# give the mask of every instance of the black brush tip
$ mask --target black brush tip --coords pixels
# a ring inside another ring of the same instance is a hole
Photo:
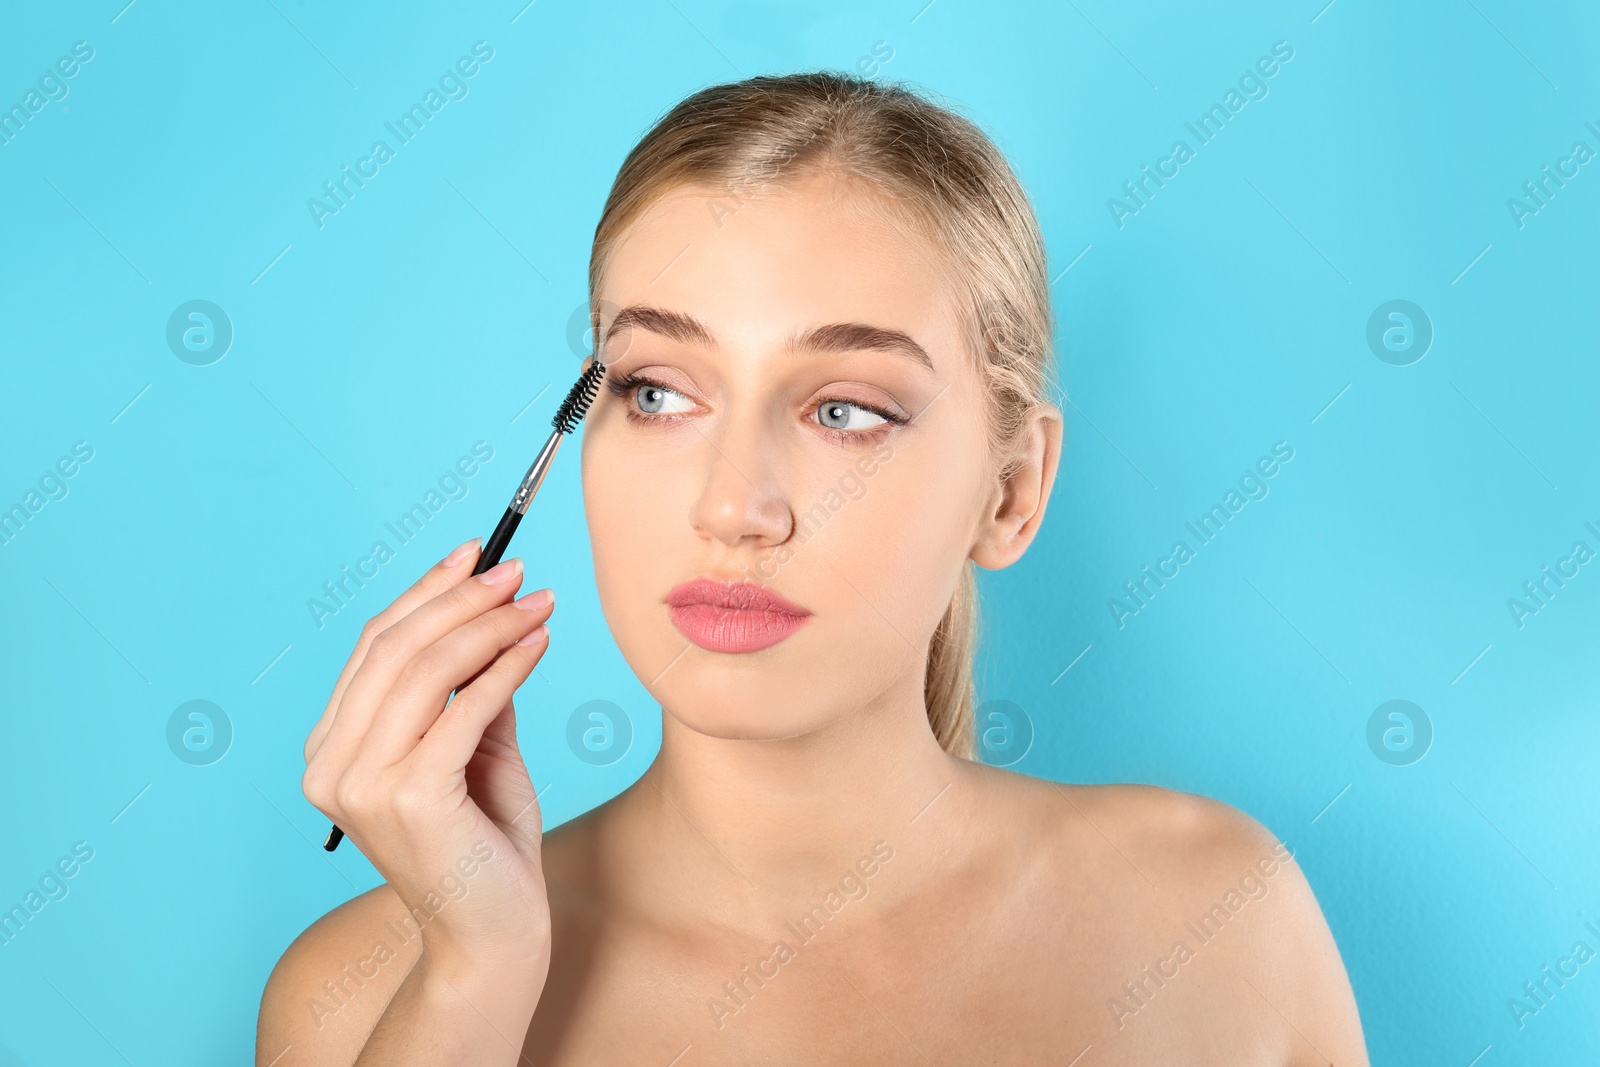
[[[576,382],[563,401],[552,420],[553,428],[563,434],[571,433],[582,420],[595,398],[607,368],[596,359]]]

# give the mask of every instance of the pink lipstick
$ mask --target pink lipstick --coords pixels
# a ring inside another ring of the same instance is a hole
[[[688,639],[706,650],[729,653],[745,653],[757,651],[779,643],[804,625],[811,613],[762,586],[748,582],[720,582],[705,577],[678,585],[668,594],[666,601],[671,622]]]

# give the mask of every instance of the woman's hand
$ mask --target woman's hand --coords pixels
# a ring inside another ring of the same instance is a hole
[[[475,541],[456,549],[365,625],[323,714],[306,741],[303,791],[310,802],[335,822],[382,874],[419,922],[427,969],[455,985],[516,991],[531,1015],[549,965],[550,917],[541,860],[541,816],[536,795],[517,745],[512,695],[537,664],[549,642],[545,623],[554,608],[549,589],[512,601],[523,577],[520,559],[506,560],[479,576],[470,574],[480,552]]]

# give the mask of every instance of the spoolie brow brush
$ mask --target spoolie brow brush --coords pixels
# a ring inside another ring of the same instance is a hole
[[[591,365],[578,379],[565,398],[552,419],[553,432],[524,476],[504,514],[485,544],[473,574],[481,574],[498,563],[553,461],[564,435],[571,433],[584,418],[595,397],[607,369],[597,356]],[[341,828],[333,824],[323,846],[326,851],[334,851],[345,836]]]

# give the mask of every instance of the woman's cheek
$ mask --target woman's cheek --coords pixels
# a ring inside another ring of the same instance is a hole
[[[918,491],[913,481],[888,482],[889,471],[883,471],[884,481],[859,504],[865,520],[855,539],[859,548],[856,567],[863,592],[874,590],[871,594],[909,635],[921,629],[932,630],[942,616],[960,574],[960,568],[968,549],[961,534],[970,527],[966,516],[954,514],[951,497],[943,492]]]

